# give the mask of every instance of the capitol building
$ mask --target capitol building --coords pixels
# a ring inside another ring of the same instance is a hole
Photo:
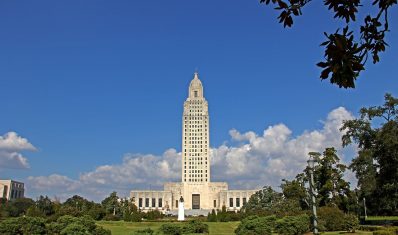
[[[130,197],[135,205],[142,211],[157,210],[167,213],[178,211],[178,202],[181,196],[184,200],[184,208],[192,212],[196,210],[202,214],[214,209],[220,209],[224,206],[230,211],[237,211],[242,207],[257,190],[229,190],[227,182],[211,182],[210,149],[209,130],[210,132],[208,104],[204,96],[204,92],[202,83],[199,79],[198,73],[195,72],[194,76],[189,86],[188,97],[184,103],[184,109],[182,119],[182,147],[181,182],[169,182],[164,184],[164,190],[160,191],[148,190],[134,190],[130,192]]]

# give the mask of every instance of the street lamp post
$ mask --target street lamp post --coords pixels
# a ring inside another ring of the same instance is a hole
[[[316,161],[314,157],[315,153],[311,153],[310,151],[309,156],[310,156],[308,161],[307,161],[309,169],[310,177],[309,184],[311,200],[312,207],[313,223],[313,234],[318,234],[317,219],[316,202],[315,195],[314,178],[313,173]]]
[[[365,221],[367,219],[367,215],[366,204],[366,200],[364,196],[363,200],[364,212]]]

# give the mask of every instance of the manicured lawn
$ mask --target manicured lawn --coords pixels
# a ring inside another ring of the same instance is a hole
[[[345,235],[343,234],[348,235],[372,235],[373,233],[374,232],[364,231],[360,231],[358,230],[354,233],[349,233],[344,231],[340,231],[326,232],[321,232],[322,235]]]
[[[157,232],[161,225],[168,222],[135,222],[113,221],[98,221],[97,224],[107,229],[111,230],[112,235],[132,235],[134,231],[141,230],[141,229],[150,228]],[[209,225],[209,230],[210,234],[219,235],[233,235],[235,230],[239,224],[239,222],[204,222]],[[356,231],[356,233],[349,233],[342,231],[337,231],[335,232],[323,232],[320,234],[325,235],[372,235],[372,232],[364,231]],[[181,223],[180,221],[175,223]],[[308,233],[309,235],[313,233]]]
[[[398,216],[368,216],[366,220],[372,221],[377,220],[398,220]]]
[[[112,235],[131,235],[133,231],[144,229],[148,227],[156,231],[160,228],[160,226],[167,222],[135,222],[113,221],[100,221],[96,223],[103,227],[112,231]],[[210,234],[221,235],[229,235],[234,234],[234,230],[238,227],[239,222],[204,222],[209,225],[209,230]],[[179,221],[175,223],[180,223]]]

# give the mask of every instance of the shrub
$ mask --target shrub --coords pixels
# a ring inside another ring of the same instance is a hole
[[[310,221],[308,215],[303,214],[305,215],[293,216],[287,216],[283,218],[276,221],[275,230],[278,234],[289,235],[298,235],[303,234],[308,231],[309,231],[309,227]]]
[[[78,222],[80,222],[89,232],[90,230],[90,232],[95,230],[96,226],[94,219],[93,220],[90,216],[86,215],[82,217],[80,217],[78,218]]]
[[[345,217],[344,212],[339,209],[335,207],[320,207],[319,210],[319,230],[322,231],[339,231],[344,230],[345,220],[344,222]]]
[[[153,235],[154,233],[154,231],[152,229],[148,228],[140,230],[134,232],[133,234],[136,235]]]
[[[375,231],[385,229],[381,226],[367,225],[360,225],[359,228],[359,230],[366,231]]]
[[[164,214],[162,213],[158,210],[151,210],[144,214],[144,218],[148,220],[153,220],[160,219],[164,217]]]
[[[111,235],[111,231],[103,228],[99,226],[97,226],[92,233],[94,235]]]
[[[357,216],[350,214],[346,214],[344,220],[345,218],[344,225],[344,230],[351,232],[355,232],[355,230],[359,228],[359,221],[357,217]]]
[[[72,223],[68,225],[61,231],[60,235],[72,235],[70,234],[77,235],[86,235],[90,233],[88,231],[82,224],[78,223]]]
[[[11,219],[7,219],[0,222],[0,234],[7,235],[11,235],[18,234],[19,232],[19,226],[16,218],[9,218]]]
[[[208,225],[201,222],[202,221],[194,220],[190,220],[182,229],[183,233],[208,233],[209,231]]]
[[[214,209],[212,209],[212,212],[208,214],[207,219],[208,222],[217,222],[217,216]]]
[[[20,227],[20,230],[22,234],[27,235],[36,234],[34,235],[46,234],[45,220],[43,218],[27,217],[19,217],[18,219],[18,223]]]
[[[1,222],[0,225],[0,234],[9,235],[19,234],[22,235],[27,235],[36,234],[34,235],[46,234],[45,220],[41,218],[27,217],[21,217],[17,218],[13,218],[7,219]]]
[[[106,214],[106,213],[105,209],[100,206],[96,206],[96,205],[94,206],[88,210],[87,214],[91,216],[94,220],[100,220],[104,218]]]
[[[182,234],[182,230],[180,226],[176,224],[170,223],[166,223],[161,226],[160,229],[164,234],[169,235],[180,235]]]
[[[48,234],[60,234],[60,233],[64,228],[62,224],[56,222],[52,222],[47,224],[46,225],[46,229]]]
[[[119,221],[121,219],[119,215],[107,214],[103,219],[107,221]]]
[[[238,235],[270,235],[272,234],[272,230],[275,224],[276,218],[275,216],[260,217],[256,216],[250,216],[242,220],[235,232]]]
[[[44,213],[35,206],[32,206],[28,208],[26,212],[26,215],[32,217],[45,217]]]
[[[384,229],[382,230],[378,230],[373,232],[373,235],[395,235],[396,233],[392,231]]]
[[[50,234],[83,234],[104,235],[110,235],[110,231],[97,226],[91,216],[75,217],[66,215],[58,218],[56,222],[53,222],[47,225],[47,233]]]

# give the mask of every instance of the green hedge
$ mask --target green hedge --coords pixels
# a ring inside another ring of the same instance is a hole
[[[371,232],[379,230],[383,230],[385,228],[381,226],[369,225],[360,225],[359,228],[359,230],[366,231],[371,231]]]
[[[183,233],[209,233],[209,229],[208,225],[196,220],[190,220],[182,229]]]
[[[152,235],[154,234],[154,230],[150,229],[151,228],[148,228],[140,230],[134,232],[133,234],[136,235]]]
[[[271,235],[276,221],[276,217],[274,216],[261,217],[257,216],[250,216],[242,220],[235,232],[238,235]]]
[[[26,217],[10,218],[0,222],[0,234],[5,235],[40,235],[53,234],[68,235],[72,234],[77,235],[110,235],[111,232],[95,225],[95,221],[89,216],[78,217],[66,216],[62,216],[58,218],[56,222],[46,223],[46,219],[35,217],[30,217]]]
[[[276,221],[275,230],[278,234],[287,235],[300,235],[305,233],[309,231],[310,227],[310,220],[309,216],[304,214],[305,215],[293,216],[287,216],[283,218]]]
[[[160,227],[160,231],[164,233],[162,234],[169,235],[179,235],[184,234],[201,233],[208,233],[209,231],[208,225],[198,220],[192,220],[182,226],[180,224],[174,223],[168,223],[164,224]]]
[[[396,233],[392,231],[388,230],[376,230],[378,231],[374,231],[373,234],[374,235],[396,235]]]

